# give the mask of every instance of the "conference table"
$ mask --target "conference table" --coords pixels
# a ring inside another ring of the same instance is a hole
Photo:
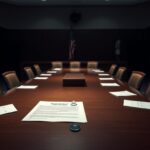
[[[64,69],[60,72],[52,75],[46,80],[32,80],[28,85],[38,85],[38,88],[33,90],[21,89],[16,89],[12,92],[4,96],[0,96],[0,105],[14,104],[18,111],[0,116],[0,150],[70,150],[132,150],[145,150],[150,149],[150,110],[123,106],[123,99],[141,100],[146,101],[144,97],[139,95],[127,97],[117,97],[110,94],[109,91],[116,91],[128,89],[128,87],[124,85],[117,87],[101,87],[98,73],[89,72],[85,69],[80,70],[84,75],[86,82],[86,86],[66,87],[63,86],[63,78],[66,73],[70,72],[69,69]],[[71,132],[69,128],[71,122],[43,122],[21,121],[32,109],[39,101],[74,101],[83,101],[85,111],[88,123],[80,123],[81,129],[79,132]]]

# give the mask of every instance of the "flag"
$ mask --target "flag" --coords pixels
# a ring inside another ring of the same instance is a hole
[[[69,51],[69,60],[73,60],[74,59],[75,49],[76,45],[75,42],[76,42],[74,38],[73,37],[73,33],[72,28],[70,34],[70,38]]]

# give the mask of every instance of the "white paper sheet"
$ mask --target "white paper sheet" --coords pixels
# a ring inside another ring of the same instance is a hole
[[[97,69],[93,69],[92,71],[96,73],[103,73],[105,71]]]
[[[115,80],[112,78],[99,78],[99,80]]]
[[[54,74],[58,72],[54,70],[55,71],[47,71],[47,73]]]
[[[53,70],[57,71],[61,71],[63,69],[61,68],[54,68]]]
[[[108,74],[102,73],[104,74],[97,74],[100,76],[111,76]]]
[[[49,76],[48,77],[53,75],[51,74],[46,74],[42,73],[42,74],[39,75],[42,76],[47,76],[45,77]]]
[[[35,89],[39,86],[35,85],[22,85],[18,87],[16,88],[18,89]]]
[[[103,86],[112,87],[116,87],[121,86],[119,84],[115,83],[100,83],[102,87]]]
[[[66,102],[58,101],[60,102],[53,101],[47,102],[49,101],[40,101],[26,116],[21,120],[24,121],[40,121],[57,122],[77,122],[86,123],[87,121],[84,109],[83,102],[76,102],[77,105],[74,106],[72,102]]]
[[[122,91],[109,92],[109,93],[115,96],[135,96],[136,94],[126,90]]]
[[[38,80],[47,80],[49,78],[47,77],[36,77],[33,79]]]
[[[9,113],[16,112],[17,110],[13,104],[7,104],[9,105],[0,106],[0,115],[6,114]]]
[[[124,106],[133,107],[137,108],[150,109],[150,102],[136,101],[130,100],[126,100],[125,98],[123,105]]]

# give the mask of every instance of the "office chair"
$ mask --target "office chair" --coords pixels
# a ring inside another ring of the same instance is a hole
[[[52,69],[57,68],[63,68],[63,64],[62,61],[53,61],[51,62],[52,66]]]
[[[31,68],[32,67],[24,67],[24,70],[26,75],[28,79],[29,80],[33,79],[35,76]]]
[[[127,69],[126,67],[119,67],[115,75],[115,78],[121,80],[122,80],[125,73]]]
[[[18,77],[15,71],[6,71],[8,72],[4,72],[2,75],[8,87],[8,89],[10,89],[20,86],[21,82],[20,82]]]
[[[150,84],[149,84],[146,90],[145,95],[148,100],[150,100]]]
[[[87,69],[97,69],[98,67],[98,62],[96,61],[88,61],[87,64]]]
[[[128,81],[129,88],[130,87],[134,88],[138,90],[139,90],[142,84],[142,82],[146,74],[144,72],[138,71],[132,71],[131,75]]]
[[[33,65],[36,75],[39,76],[42,72],[40,68],[39,64],[35,64]]]
[[[117,68],[117,65],[116,64],[112,64],[110,67],[109,71],[108,71],[110,75],[114,75],[115,72]]]

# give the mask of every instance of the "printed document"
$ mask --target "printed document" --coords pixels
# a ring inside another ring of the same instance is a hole
[[[105,72],[103,70],[95,69],[91,70],[96,73],[100,73]]]
[[[137,101],[131,100],[126,100],[125,98],[123,105],[124,106],[133,107],[137,108],[150,109],[150,102]]]
[[[61,68],[54,68],[53,70],[57,71],[61,71],[63,69]]]
[[[35,85],[22,85],[18,87],[16,88],[18,89],[35,89],[39,86]]]
[[[73,102],[51,101],[40,101],[23,119],[22,121],[40,121],[57,122],[78,122],[85,123],[87,122],[86,115],[84,109],[83,102]]]
[[[13,104],[7,104],[9,105],[0,106],[0,115],[6,114],[9,113],[16,112],[17,110]]]
[[[122,91],[109,92],[109,93],[115,96],[135,96],[136,94],[126,90]]]
[[[33,79],[38,80],[47,80],[49,78],[47,77],[36,77]]]
[[[103,86],[112,87],[116,87],[121,86],[119,84],[115,83],[100,83],[102,87]]]

